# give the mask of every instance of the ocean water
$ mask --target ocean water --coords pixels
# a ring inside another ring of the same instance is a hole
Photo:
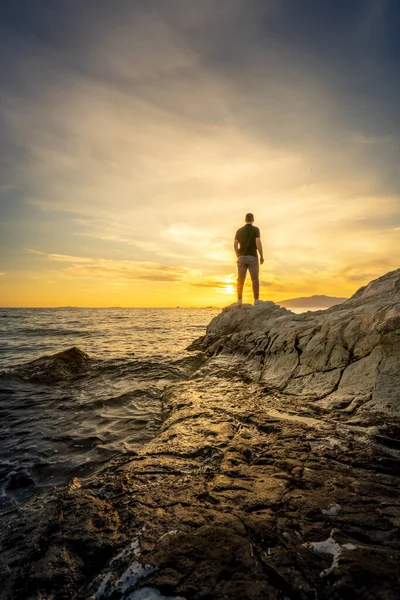
[[[102,309],[58,308],[54,309],[0,309],[0,512],[6,512],[35,492],[45,492],[49,487],[65,483],[72,477],[88,475],[113,455],[133,451],[156,434],[160,425],[161,395],[166,386],[188,376],[193,355],[185,350],[194,339],[204,334],[207,325],[220,309]],[[76,345],[93,359],[88,372],[75,379],[44,385],[23,380],[18,365],[65,350]]]

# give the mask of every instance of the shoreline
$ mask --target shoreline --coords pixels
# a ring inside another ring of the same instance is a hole
[[[114,459],[97,474],[84,480],[74,479],[66,489],[57,491],[37,519],[38,525],[27,538],[24,556],[18,556],[18,528],[10,532],[9,547],[14,547],[14,581],[8,581],[16,599],[41,597],[139,600],[143,598],[208,598],[261,600],[284,597],[338,599],[348,597],[394,600],[398,593],[399,460],[398,435],[400,431],[399,407],[395,383],[398,377],[400,330],[400,270],[373,282],[340,306],[313,314],[295,315],[268,302],[254,308],[227,308],[210,323],[206,336],[191,346],[203,352],[207,360],[186,380],[169,386],[163,396],[163,424],[158,435],[135,453]],[[28,520],[34,509],[34,501],[22,510]]]

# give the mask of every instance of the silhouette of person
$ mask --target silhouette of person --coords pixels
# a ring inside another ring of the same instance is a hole
[[[248,269],[251,277],[254,300],[254,305],[260,304],[259,295],[259,261],[257,251],[260,257],[260,265],[264,262],[262,245],[261,241],[259,228],[253,225],[255,216],[251,213],[247,213],[245,217],[245,225],[236,232],[234,240],[234,248],[237,258],[238,275],[237,284],[237,300],[236,305],[242,305],[243,287]]]

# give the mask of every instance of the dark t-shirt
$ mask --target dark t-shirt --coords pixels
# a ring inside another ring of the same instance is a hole
[[[257,249],[255,239],[260,236],[259,228],[249,223],[248,223],[237,231],[235,237],[239,242],[239,256],[253,256],[257,257]]]

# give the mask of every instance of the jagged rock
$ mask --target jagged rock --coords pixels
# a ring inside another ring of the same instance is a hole
[[[80,375],[88,370],[90,363],[90,359],[88,355],[77,347],[73,347],[69,349],[50,356],[44,356],[36,360],[18,366],[13,370],[21,377],[28,382],[50,384],[75,377]]]
[[[344,302],[347,298],[341,297],[334,297],[323,295],[312,295],[314,296],[293,298],[279,302],[279,305],[288,308],[299,308],[310,309],[314,310],[318,308],[321,309],[326,309],[337,304]]]
[[[399,594],[400,539],[399,470],[399,292],[400,270],[371,283],[345,303],[325,311],[296,315],[269,302],[255,307],[229,308],[213,321],[199,343],[209,359],[188,380],[169,386],[163,397],[164,420],[159,434],[136,454],[113,459],[103,470],[86,480],[76,480],[65,490],[56,491],[50,508],[43,509],[40,531],[24,538],[26,553],[18,559],[14,551],[20,537],[17,522],[10,526],[8,545],[13,570],[3,587],[16,600],[25,598],[139,600],[146,597],[194,600],[343,599],[397,600]]]
[[[352,298],[325,311],[309,312],[296,315],[267,301],[254,307],[248,305],[229,307],[211,321],[206,334],[197,344],[197,348],[213,356],[229,357],[230,363],[235,363],[242,374],[264,384],[271,390],[276,390],[293,397],[293,402],[304,404],[315,402],[326,411],[345,404],[349,405],[357,398],[357,412],[361,409],[400,415],[400,400],[398,392],[400,385],[400,269],[371,283],[357,292]]]

